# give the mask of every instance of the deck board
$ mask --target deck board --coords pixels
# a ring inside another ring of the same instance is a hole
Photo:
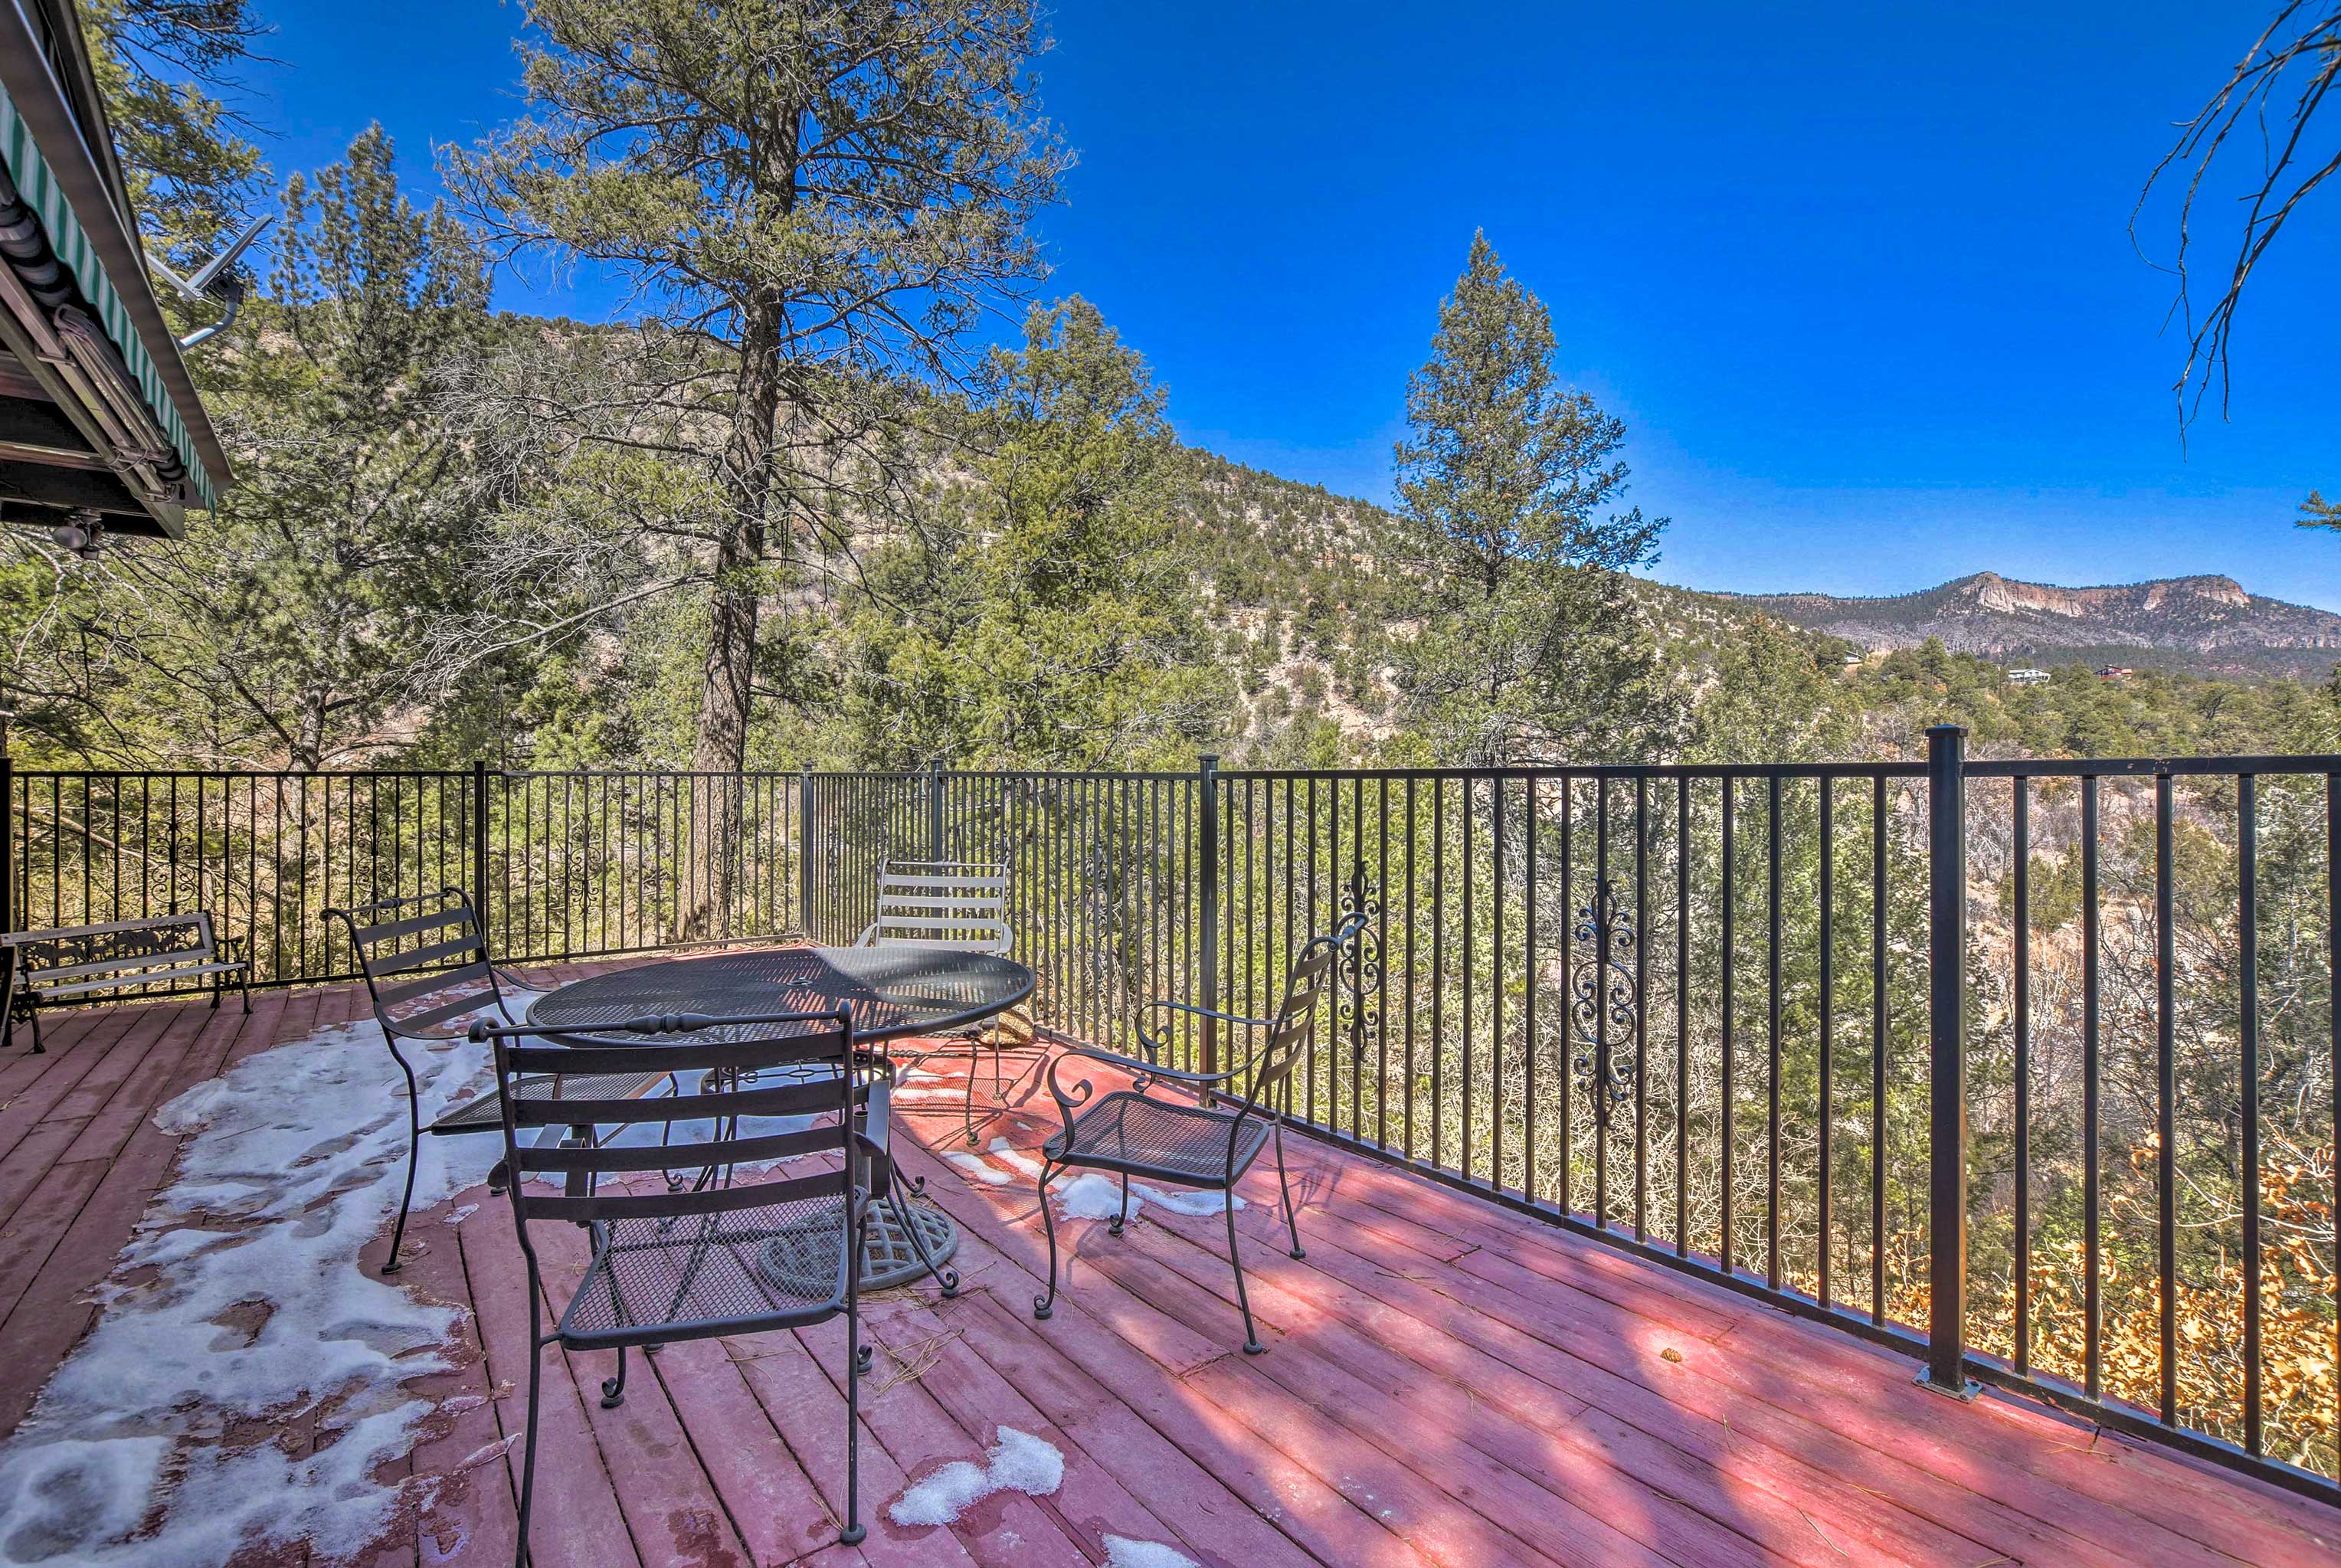
[[[843,1328],[672,1344],[633,1363],[623,1407],[599,1405],[612,1356],[547,1353],[535,1547],[544,1563],[1077,1568],[1104,1561],[1108,1535],[1164,1543],[1207,1568],[1761,1565],[2079,1563],[2093,1568],[2300,1568],[2341,1560],[2341,1512],[2008,1397],[1961,1407],[1914,1387],[1907,1358],[1380,1164],[1297,1138],[1288,1147],[1307,1257],[1289,1258],[1272,1164],[1248,1176],[1238,1229],[1266,1356],[1243,1356],[1223,1221],[1148,1208],[1119,1240],[1100,1222],[1060,1222],[1061,1298],[1050,1322],[1031,1317],[1048,1257],[1030,1178],[983,1185],[939,1154],[960,1145],[955,1099],[926,1093],[899,1101],[904,1175],[921,1178],[961,1223],[961,1295],[942,1301],[931,1285],[872,1296],[864,1321],[877,1366],[862,1385],[864,1543],[841,1548]],[[0,1434],[20,1423],[40,1384],[95,1318],[87,1302],[172,1166],[178,1143],[152,1125],[154,1107],[253,1053],[366,1016],[359,987],[256,993],[253,1017],[201,1002],[87,1008],[45,1018],[50,1051],[0,1062]],[[449,1368],[413,1385],[442,1406],[415,1451],[382,1479],[406,1482],[415,1504],[365,1561],[377,1568],[510,1561],[528,1362],[526,1280],[504,1203],[476,1188],[414,1218],[404,1287],[469,1313]],[[1004,1425],[1061,1449],[1066,1476],[1051,1495],[995,1494],[945,1529],[903,1529],[886,1515],[906,1484],[951,1459],[978,1462]],[[1030,1152],[1054,1126],[1027,1074],[984,1130]],[[547,1311],[557,1310],[586,1263],[580,1236],[543,1244]],[[964,1055],[938,1055],[929,1070],[963,1074]]]

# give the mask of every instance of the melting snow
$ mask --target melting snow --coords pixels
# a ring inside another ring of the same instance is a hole
[[[942,1157],[973,1179],[989,1185],[1005,1185],[1012,1180],[1009,1173],[999,1169],[978,1155],[962,1150],[945,1150]]]
[[[1040,1496],[1055,1492],[1062,1481],[1063,1461],[1061,1451],[1041,1439],[1003,1426],[995,1429],[998,1442],[987,1453],[987,1466],[981,1469],[969,1461],[952,1461],[910,1486],[889,1509],[894,1523],[907,1528],[951,1524],[980,1499],[1006,1489]]]
[[[358,1249],[389,1226],[404,1177],[407,1134],[404,1085],[374,1024],[333,1028],[245,1059],[222,1078],[194,1087],[154,1113],[159,1130],[193,1135],[173,1183],[154,1197],[99,1296],[100,1322],[49,1381],[29,1418],[0,1450],[0,1565],[69,1563],[84,1568],[214,1568],[252,1547],[308,1539],[315,1561],[339,1561],[359,1552],[393,1521],[402,1493],[369,1479],[378,1466],[412,1450],[431,1404],[404,1392],[403,1382],[449,1364],[439,1353],[463,1322],[462,1310],[423,1303],[358,1267]],[[423,1138],[413,1204],[419,1212],[482,1180],[499,1151],[495,1138]],[[426,1123],[482,1085],[486,1048],[460,1040],[412,1052]],[[230,1427],[258,1421],[278,1434],[314,1420],[316,1440],[304,1455],[270,1440],[231,1446]]]
[[[1051,1183],[1051,1192],[1057,1203],[1060,1216],[1068,1219],[1110,1219],[1121,1211],[1120,1177],[1087,1171],[1071,1180]],[[1147,1203],[1154,1203],[1173,1213],[1192,1217],[1220,1215],[1230,1203],[1239,1211],[1247,1205],[1241,1195],[1213,1191],[1166,1191],[1135,1179],[1131,1182],[1130,1215],[1134,1222]],[[1037,1180],[1042,1169],[1041,1162],[1011,1147],[1004,1138],[994,1137],[985,1153],[1014,1170]]]
[[[1198,1564],[1167,1544],[1135,1540],[1109,1533],[1102,1537],[1108,1554],[1102,1568],[1198,1568]]]

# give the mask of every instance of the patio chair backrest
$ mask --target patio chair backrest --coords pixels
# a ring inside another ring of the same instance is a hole
[[[596,1028],[597,1036],[628,1032],[645,1036],[640,1044],[568,1046],[545,1042],[543,1029],[473,1024],[473,1038],[493,1039],[512,1201],[522,1226],[538,1219],[580,1223],[713,1214],[751,1207],[847,1195],[862,1164],[852,1156],[854,1114],[876,1072],[873,1057],[855,1052],[850,1012],[842,1010],[747,1017],[645,1018]],[[786,1179],[674,1192],[662,1180],[643,1192],[595,1188],[600,1178],[662,1173],[675,1163],[675,1150],[654,1143],[552,1144],[530,1135],[547,1126],[646,1122],[712,1123],[715,1139],[691,1144],[691,1163],[713,1168],[835,1153],[842,1162]],[[543,1098],[519,1094],[520,1081],[539,1075],[621,1076],[652,1073],[702,1079],[701,1094],[648,1099]],[[741,1133],[747,1118],[821,1118],[830,1112],[837,1120],[777,1132]],[[752,1028],[752,1038],[695,1043],[691,1031],[721,1024],[729,1037]],[[566,1187],[557,1193],[531,1184],[530,1177],[548,1177]]]
[[[1288,975],[1284,997],[1254,1058],[1254,1074],[1244,1096],[1246,1113],[1264,1103],[1287,1079],[1308,1052],[1317,1004],[1332,980],[1345,949],[1358,941],[1367,921],[1362,914],[1350,914],[1332,932],[1311,938],[1302,950]]]
[[[513,1021],[496,980],[484,937],[468,895],[452,886],[433,893],[383,899],[348,909],[328,908],[324,914],[345,926],[379,1023],[392,1035],[428,1039],[453,1039],[464,1033],[451,1022],[490,1006],[508,1023]]]
[[[1008,887],[1007,866],[994,863],[958,863],[887,859],[880,864],[876,917],[857,940],[856,945],[979,953],[1005,956],[1012,947],[1012,933],[1005,919]]]

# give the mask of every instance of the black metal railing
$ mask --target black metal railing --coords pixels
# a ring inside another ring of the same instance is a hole
[[[1146,773],[134,774],[0,772],[9,818],[6,924],[18,929],[204,906],[254,947],[262,984],[340,977],[350,965],[315,919],[322,905],[452,884],[480,888],[497,949],[515,959],[575,957],[756,936],[852,942],[873,914],[877,866],[889,856],[1006,864],[1017,956],[1035,969],[1034,1021],[1063,1036],[1121,1046],[1145,1003],[1172,995],[1257,1015],[1307,937],[1356,910],[1369,926],[1295,1081],[1294,1116],[1318,1135],[1913,1353],[1942,1393],[1996,1383],[2325,1497],[2341,1501],[2341,1243],[2336,1237],[2341,1031],[2334,1005],[2341,757],[1981,762],[1946,729],[1923,762],[1507,769],[1377,769]],[[1202,1026],[1177,1037],[1183,1065],[1217,1065],[1230,1044]]]
[[[358,972],[342,933],[323,921],[323,909],[458,885],[473,894],[499,959],[571,959],[800,931],[801,777],[798,774],[528,773],[489,771],[229,774],[26,771],[0,761],[0,790],[8,808],[8,874],[0,879],[0,922],[12,931],[93,924],[203,908],[251,947],[256,985],[353,979]]]

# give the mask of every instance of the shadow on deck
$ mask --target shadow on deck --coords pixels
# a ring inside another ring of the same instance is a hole
[[[963,1152],[955,1084],[923,1078],[899,1106],[915,1140],[899,1157],[961,1223],[962,1294],[941,1302],[931,1284],[871,1299],[867,1331],[881,1349],[863,1397],[865,1543],[838,1548],[842,1327],[670,1346],[638,1369],[622,1409],[592,1398],[609,1359],[550,1353],[535,1555],[542,1564],[1153,1563],[1107,1539],[1161,1544],[1196,1563],[1225,1565],[1797,1564],[2329,1564],[2341,1557],[2341,1513],[2008,1398],[1960,1406],[1915,1387],[1906,1359],[1401,1173],[1295,1140],[1305,1262],[1285,1255],[1271,1166],[1252,1173],[1238,1223],[1268,1355],[1242,1356],[1221,1219],[1148,1204],[1122,1239],[1092,1220],[1060,1223],[1068,1267],[1055,1318],[1031,1319],[1046,1262],[1031,1184],[1021,1161],[1054,1128],[1054,1109],[1028,1070],[983,1132],[1011,1151]],[[97,1312],[87,1303],[176,1154],[153,1109],[250,1054],[363,1015],[362,991],[336,986],[256,996],[254,1016],[163,1004],[59,1014],[49,1054],[0,1061],[0,1436],[13,1431]],[[399,1474],[431,1480],[367,1562],[399,1564],[509,1562],[527,1325],[524,1279],[507,1211],[476,1188],[416,1218],[403,1288],[471,1311],[456,1368],[413,1383],[442,1409]],[[907,1484],[950,1460],[981,1460],[1004,1425],[1062,1451],[1063,1483],[1045,1496],[995,1493],[945,1528],[900,1529],[885,1514]],[[547,1260],[550,1292],[562,1301],[586,1263],[583,1240]]]

